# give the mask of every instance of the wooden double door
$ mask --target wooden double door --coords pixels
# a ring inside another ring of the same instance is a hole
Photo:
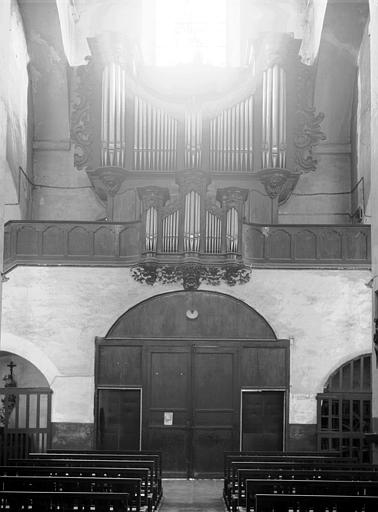
[[[176,347],[154,347],[148,352],[149,368],[148,392],[146,398],[146,442],[150,448],[163,451],[165,464],[172,476],[216,476],[221,472],[223,465],[223,451],[232,450],[238,445],[238,420],[239,408],[237,360],[238,354],[236,349],[207,345],[192,344],[188,346]]]

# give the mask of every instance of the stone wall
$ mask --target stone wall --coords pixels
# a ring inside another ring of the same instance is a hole
[[[26,358],[44,374],[53,391],[52,419],[56,424],[56,443],[60,444],[58,432],[72,431],[72,424],[81,425],[79,437],[93,429],[95,336],[104,336],[120,315],[136,304],[154,295],[174,290],[179,288],[159,285],[149,286],[136,283],[131,277],[127,268],[16,267],[9,275],[10,279],[4,286],[2,349]],[[283,270],[262,269],[253,271],[251,282],[245,285],[232,287],[224,285],[215,288],[208,286],[202,288],[228,294],[244,301],[256,310],[270,323],[278,338],[291,338],[291,373],[289,410],[290,434],[296,446],[308,443],[309,436],[313,436],[316,419],[316,394],[322,390],[330,374],[342,364],[352,358],[371,350],[370,331],[371,313],[370,290],[365,286],[371,277],[369,271],[349,270]]]

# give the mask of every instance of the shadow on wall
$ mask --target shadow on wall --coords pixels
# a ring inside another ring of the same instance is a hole
[[[8,365],[12,362],[14,363],[13,376],[18,388],[38,388],[43,387],[48,388],[49,384],[47,380],[41,372],[31,363],[25,359],[17,355],[4,351],[0,351],[0,387],[4,387],[6,377],[10,374],[10,368]]]

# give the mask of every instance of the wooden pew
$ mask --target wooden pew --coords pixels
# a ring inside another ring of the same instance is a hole
[[[29,453],[29,458],[36,459],[77,459],[81,460],[88,459],[95,459],[100,460],[104,459],[111,460],[140,460],[153,461],[154,463],[155,478],[158,486],[158,494],[160,499],[162,495],[162,465],[161,452],[151,451],[119,451],[121,452],[90,450],[86,451],[71,450],[65,451],[61,450],[55,451],[49,450],[45,453]]]
[[[336,467],[340,469],[348,469],[352,466],[356,471],[367,467],[367,465],[358,465],[353,458],[352,461],[346,462],[344,458],[334,457],[336,458],[327,458],[293,457],[289,458],[285,457],[278,460],[264,460],[264,458],[254,458],[236,457],[235,460],[232,460],[227,470],[227,473],[224,479],[224,498],[228,507],[230,504],[230,499],[231,495],[237,492],[238,478],[238,469],[263,469],[275,471],[279,469],[324,469],[332,467]],[[369,468],[374,469],[370,464]]]
[[[329,464],[354,464],[358,462],[353,458],[345,458],[337,456],[309,455],[305,454],[295,455],[291,453],[285,453],[282,455],[250,455],[243,453],[240,455],[231,455],[229,454],[225,455],[224,468],[224,497],[228,491],[229,483],[233,481],[235,465],[240,462],[262,463],[277,462],[296,462],[307,463],[305,462],[313,463],[317,465],[320,463]]]
[[[152,502],[147,506],[142,506],[142,492],[141,479],[135,478],[122,478],[70,476],[36,475],[0,475],[0,490],[5,491],[22,491],[77,492],[94,492],[101,493],[106,492],[121,493],[125,493],[129,495],[129,505],[132,510],[136,512],[152,512]]]
[[[58,507],[65,512],[79,510],[82,512],[131,512],[128,502],[129,496],[125,493],[108,493],[86,492],[64,492],[34,491],[15,491],[0,491],[0,510],[5,510],[8,512],[17,512],[31,508],[35,511],[42,512],[50,512]]]
[[[243,494],[243,484],[239,489],[239,472],[248,470],[265,472],[264,473],[268,479],[275,475],[281,475],[290,473],[294,473],[299,470],[304,470],[311,473],[315,471],[319,473],[332,469],[337,469],[343,471],[348,471],[352,470],[356,472],[365,470],[376,471],[378,476],[378,466],[363,464],[344,464],[342,457],[331,464],[320,462],[318,460],[310,462],[309,460],[301,461],[291,461],[255,462],[257,461],[247,462],[244,461],[231,463],[231,474],[229,479],[225,479],[224,486],[224,498],[227,508],[231,507],[232,503],[239,499],[239,492]]]
[[[27,475],[46,476],[68,476],[77,478],[84,477],[115,478],[136,478],[140,479],[142,483],[141,488],[141,506],[149,509],[156,508],[159,502],[159,498],[155,496],[152,487],[151,469],[140,467],[120,467],[116,468],[112,467],[80,466],[59,466],[20,464],[21,465],[4,466],[0,466],[0,475],[16,475],[23,476]]]
[[[255,498],[257,494],[272,494],[327,495],[345,495],[374,496],[378,496],[378,486],[376,481],[354,481],[322,480],[256,480],[247,479],[246,484],[246,512],[252,512],[255,504]],[[232,510],[236,512],[238,507],[234,506]]]
[[[229,507],[234,510],[236,506],[246,507],[246,480],[250,479],[255,480],[287,480],[291,481],[296,480],[332,480],[363,481],[373,481],[378,482],[378,471],[371,471],[367,469],[355,471],[351,468],[346,470],[328,469],[329,468],[320,470],[316,469],[282,470],[280,469],[276,471],[261,469],[243,469],[238,470],[238,479],[237,492],[229,496]]]
[[[328,511],[345,512],[378,512],[378,497],[374,496],[317,495],[279,494],[256,494],[254,512],[288,512],[291,510],[298,512],[307,512],[311,510],[314,512],[324,512]]]

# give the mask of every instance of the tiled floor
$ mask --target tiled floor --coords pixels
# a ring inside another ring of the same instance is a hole
[[[189,512],[225,512],[225,507],[222,497],[223,487],[223,480],[198,480],[170,479],[163,479],[163,501],[159,512],[174,512],[178,511]]]

